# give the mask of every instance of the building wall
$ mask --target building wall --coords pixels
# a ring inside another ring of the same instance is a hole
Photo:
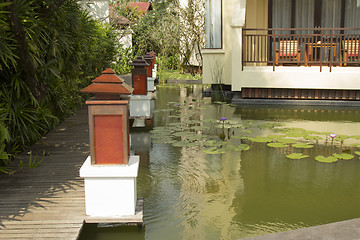
[[[129,29],[123,29],[119,30],[115,30],[115,31],[117,34],[118,43],[117,47],[128,48],[132,47],[132,31]]]
[[[79,3],[89,12],[90,16],[101,21],[103,21],[109,23],[109,0],[82,0],[77,2]]]
[[[222,49],[206,49],[202,50],[203,58],[203,84],[209,84],[216,83],[231,84],[231,71],[232,67],[231,63],[232,53],[232,31],[231,27],[232,17],[232,12],[233,2],[238,0],[222,0]],[[220,78],[218,75],[219,72],[222,73]],[[216,79],[221,79],[220,81]]]
[[[330,89],[359,90],[360,86],[358,82],[360,71],[360,67],[334,67],[330,69],[329,67],[323,67],[321,72],[319,66],[305,67],[292,67],[288,66],[282,67],[276,67],[274,72],[273,67],[262,64],[258,64],[255,66],[242,66],[242,28],[268,28],[268,0],[223,0],[223,49],[207,49],[203,50],[203,57],[204,61],[203,72],[203,82],[206,84],[214,84],[218,83],[216,75],[217,75],[216,66],[223,66],[222,83],[231,85],[233,91],[241,91],[242,88],[282,88],[305,89]]]
[[[320,66],[308,67],[276,67],[275,72],[271,66],[259,67],[261,66],[252,67],[250,66],[245,68],[233,83],[232,87],[233,91],[241,91],[242,88],[274,88],[307,89],[329,89],[352,90],[360,90],[359,80],[360,68],[358,67],[332,67],[330,72],[330,67],[323,67],[320,73]]]
[[[268,26],[268,0],[250,0],[246,1],[246,18],[245,20],[246,28],[267,28]]]

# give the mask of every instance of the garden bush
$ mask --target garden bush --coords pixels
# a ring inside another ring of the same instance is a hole
[[[114,40],[115,36],[111,28],[95,20],[91,19],[87,13],[82,10],[76,1],[70,0],[65,1],[37,0],[29,1],[15,0],[9,3],[0,3],[0,76],[1,80],[0,95],[0,167],[0,171],[5,171],[5,166],[13,157],[27,146],[32,144],[62,120],[71,114],[83,101],[79,90],[87,85],[107,67],[109,68],[115,54]]]

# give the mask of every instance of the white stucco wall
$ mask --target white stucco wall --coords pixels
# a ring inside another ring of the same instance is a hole
[[[332,67],[330,72],[330,67],[323,67],[320,73],[320,66],[306,67],[276,67],[274,72],[272,67],[264,66],[266,67],[256,66],[249,66],[244,68],[244,69],[240,74],[236,76],[232,86],[232,91],[239,91],[243,88],[289,88],[312,89],[330,89],[353,90],[360,90],[359,80],[360,72],[360,67]]]
[[[132,33],[131,29],[123,29],[119,30],[115,30],[117,34],[118,38],[117,37],[119,45],[117,46],[121,46],[123,48],[127,48],[132,47]]]
[[[219,83],[218,78],[215,73],[220,71],[217,69],[222,69],[221,83],[226,84],[231,84],[232,64],[232,27],[231,27],[233,12],[233,2],[238,0],[222,0],[222,49],[202,49],[203,59],[203,83],[206,84]]]
[[[109,23],[109,0],[80,0],[82,1],[78,1],[89,13],[92,18],[98,19],[107,23]]]

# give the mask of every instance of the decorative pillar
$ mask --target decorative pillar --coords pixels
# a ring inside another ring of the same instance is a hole
[[[147,87],[149,92],[153,92],[155,91],[155,87],[154,82],[155,84],[155,78],[152,77],[152,73],[154,65],[154,57],[148,53],[144,56],[144,60],[150,65],[145,67],[146,69],[147,67]]]
[[[145,61],[148,65],[144,67],[147,69],[147,77],[151,77],[152,75],[153,61],[153,57],[147,53],[147,54],[144,55],[144,59]]]
[[[90,146],[90,155],[86,160],[80,170],[80,176],[85,178],[85,194],[86,214],[92,217],[115,217],[126,215],[134,215],[137,198],[136,187],[136,179],[138,171],[139,160],[139,156],[130,156],[129,127],[128,104],[128,100],[124,99],[123,95],[130,95],[133,91],[132,87],[128,86],[112,69],[108,69],[102,72],[102,75],[92,81],[92,84],[82,90],[83,93],[94,93],[96,97],[87,101],[89,118]]]
[[[157,71],[156,56],[156,54],[153,50],[148,53],[148,54],[152,56],[153,57],[153,61],[152,64],[153,62],[152,71],[152,78],[156,79]]]
[[[149,66],[141,56],[138,56],[133,62],[128,65],[133,66],[135,67],[132,70],[132,81],[134,90],[133,95],[147,95],[147,68],[144,68],[148,66]]]
[[[129,65],[135,67],[132,71],[132,78],[134,90],[133,95],[130,96],[130,118],[135,118],[142,117],[149,118],[151,115],[150,108],[151,94],[148,93],[147,69],[145,67],[149,66],[141,56],[139,56]]]

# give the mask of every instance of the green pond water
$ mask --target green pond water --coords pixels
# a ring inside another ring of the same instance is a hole
[[[86,225],[81,239],[111,240],[115,239],[236,239],[273,233],[360,217],[360,117],[359,110],[351,108],[295,108],[235,106],[220,102],[211,102],[211,98],[202,98],[203,85],[188,86],[173,85],[171,86],[157,86],[153,123],[154,127],[150,132],[131,131],[132,153],[139,155],[141,160],[138,179],[138,196],[144,197],[144,229],[139,232],[137,228],[124,226],[108,228],[99,228],[95,225]],[[337,134],[335,138],[328,137],[331,134]]]

